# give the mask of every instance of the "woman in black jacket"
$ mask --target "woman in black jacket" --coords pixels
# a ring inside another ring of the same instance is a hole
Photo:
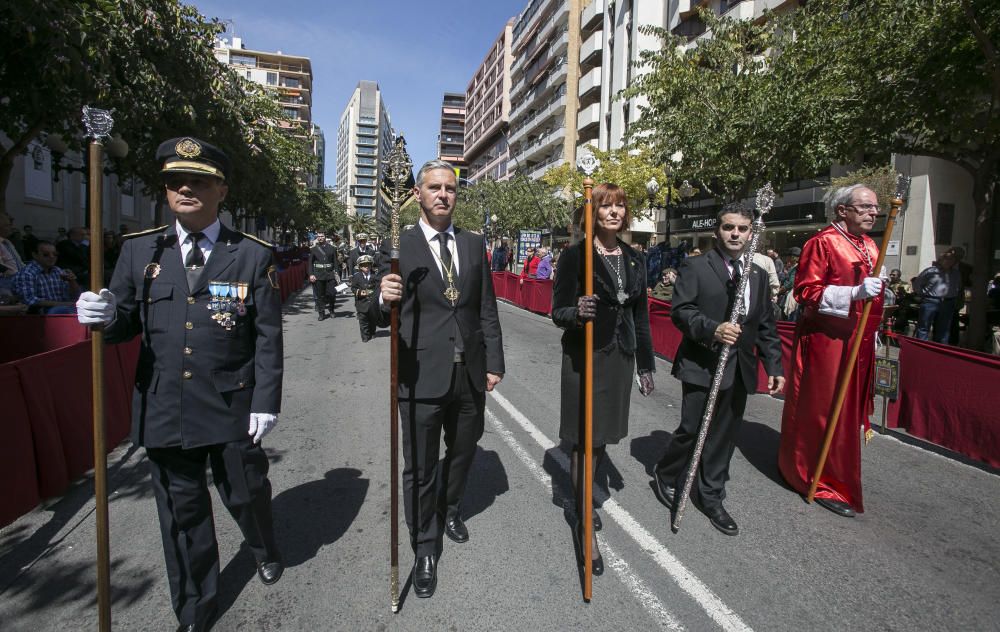
[[[583,419],[584,327],[584,321],[594,320],[593,464],[591,472],[595,475],[608,443],[617,443],[627,435],[630,397],[634,373],[638,370],[641,394],[648,395],[653,389],[654,358],[649,325],[645,265],[642,256],[616,236],[629,225],[629,215],[624,191],[616,185],[605,183],[594,188],[592,198],[594,221],[594,295],[584,296],[583,241],[568,247],[561,254],[558,273],[553,287],[552,320],[563,329],[562,350],[560,438],[574,444],[571,460],[571,478],[577,505],[578,532],[583,509],[590,510],[590,500],[582,500]],[[595,537],[593,541],[593,573],[603,573],[603,562]],[[601,527],[595,510],[595,531]]]

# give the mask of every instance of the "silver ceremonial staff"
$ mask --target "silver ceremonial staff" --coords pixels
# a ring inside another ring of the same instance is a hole
[[[683,490],[678,500],[677,509],[673,518],[672,529],[677,532],[679,527],[700,461],[709,428],[715,411],[716,401],[732,346],[728,343],[722,345],[702,419],[696,444],[689,465]],[[757,191],[756,199],[757,215],[753,223],[750,240],[741,257],[743,273],[736,291],[734,303],[728,320],[729,324],[737,324],[746,314],[748,306],[744,305],[744,294],[751,275],[752,255],[756,250],[765,227],[763,218],[773,207],[775,194],[770,181]]]

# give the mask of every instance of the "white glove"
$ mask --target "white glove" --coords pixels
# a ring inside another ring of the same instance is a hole
[[[251,413],[250,417],[248,435],[253,436],[253,443],[259,443],[263,437],[271,431],[277,423],[277,415],[268,413]]]
[[[82,293],[76,303],[76,308],[79,322],[84,325],[108,325],[114,320],[116,309],[116,297],[106,288],[100,290],[99,294],[88,291]]]
[[[877,277],[866,277],[861,284],[852,288],[851,294],[852,300],[862,300],[876,297],[881,294],[883,286],[883,280]]]

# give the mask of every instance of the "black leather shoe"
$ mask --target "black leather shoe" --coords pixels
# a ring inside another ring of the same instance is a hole
[[[654,470],[652,485],[654,493],[659,502],[665,506],[668,510],[673,511],[675,506],[676,488],[665,483],[658,474]]]
[[[738,527],[734,519],[728,513],[721,504],[711,507],[705,507],[699,502],[695,502],[696,507],[706,515],[714,527],[726,535],[735,536],[739,533]]]
[[[281,578],[284,568],[282,561],[273,561],[271,562],[262,562],[258,563],[257,568],[258,575],[262,583],[266,585],[271,585],[277,582]]]
[[[580,566],[584,566],[584,556],[582,544],[582,534],[583,528],[582,524],[577,524],[576,528],[573,529],[573,533],[575,549],[577,560]],[[595,541],[592,545],[592,575],[599,576],[604,574],[603,558],[596,544],[596,537]]]
[[[206,625],[190,624],[185,625],[183,624],[178,626],[177,632],[201,632],[209,629]]]
[[[832,499],[815,497],[814,499],[817,504],[842,517],[856,517],[856,512],[852,507],[846,503]]]
[[[469,539],[469,533],[467,528],[460,516],[455,516],[446,520],[445,529],[446,535],[452,540],[457,543],[466,543]]]
[[[437,580],[436,571],[436,561],[434,556],[424,556],[416,559],[413,571],[413,584],[415,595],[419,598],[430,598],[435,592]]]
[[[319,313],[318,316],[318,321],[322,321],[325,320],[326,316],[325,313]]]
[[[602,530],[603,526],[601,519],[596,509],[594,509],[592,516],[592,523],[594,531],[598,531]]]

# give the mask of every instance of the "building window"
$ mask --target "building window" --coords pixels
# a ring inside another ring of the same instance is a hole
[[[266,85],[275,86],[278,84],[278,74],[275,72],[266,72]]]
[[[286,119],[293,120],[298,120],[300,117],[298,109],[292,108],[282,108],[282,112]]]
[[[951,245],[953,234],[955,211],[955,205],[947,203],[939,203],[937,206],[937,215],[935,219],[935,245]]]
[[[238,54],[231,54],[230,61],[232,65],[240,65],[253,67],[257,67],[257,58],[253,56]]]
[[[298,78],[290,77],[285,77],[282,84],[284,87],[295,88],[301,88],[301,83]]]
[[[373,168],[369,167],[357,167],[356,172],[358,176],[373,176],[377,175],[377,170]]]

